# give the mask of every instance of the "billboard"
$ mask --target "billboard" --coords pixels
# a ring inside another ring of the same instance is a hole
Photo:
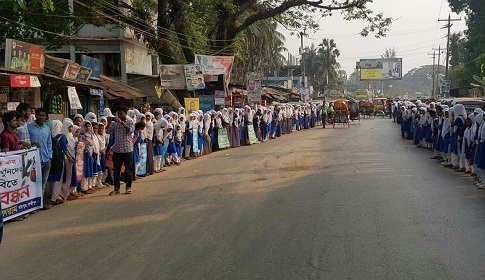
[[[180,64],[173,64],[171,65],[160,65],[160,71],[161,87],[166,89],[181,90],[186,89],[186,83],[184,69],[184,65]]]
[[[95,80],[100,80],[100,76],[102,72],[102,65],[100,60],[90,56],[82,55],[81,60],[81,66],[92,69],[92,70],[91,74],[89,78]]]
[[[8,39],[6,40],[5,55],[5,68],[9,70],[21,71],[23,72],[39,74],[44,72],[45,56],[44,52],[41,46],[31,44],[16,40]]]
[[[385,80],[402,80],[402,58],[381,58],[379,59],[361,59],[357,64],[358,68],[360,68],[360,80],[376,80],[380,81]]]

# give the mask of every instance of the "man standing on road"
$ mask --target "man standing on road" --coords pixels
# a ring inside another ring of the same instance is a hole
[[[31,148],[31,142],[29,132],[27,126],[30,115],[30,106],[26,103],[19,103],[19,104],[16,109],[17,112],[21,115],[19,119],[18,120],[18,127],[16,131],[16,132],[18,136],[20,145],[24,148],[29,149]]]
[[[35,122],[29,123],[27,124],[28,131],[32,145],[35,145],[39,150],[41,162],[42,178],[42,194],[44,195],[51,164],[52,152],[52,139],[50,130],[48,126],[44,124],[48,116],[46,109],[42,108],[35,109],[35,115],[36,119]],[[44,198],[43,210],[51,209],[50,200]]]
[[[322,123],[324,129],[326,126],[328,110],[328,103],[324,102],[326,103],[322,106],[321,112],[322,118]]]
[[[131,194],[131,189],[133,170],[133,144],[132,140],[134,131],[134,124],[132,119],[127,117],[128,107],[122,107],[117,110],[117,118],[114,119],[110,118],[108,122],[108,128],[106,132],[107,134],[114,135],[114,145],[112,146],[113,152],[114,174],[114,190],[108,195],[115,195],[120,194],[120,176],[122,163],[125,167],[125,172],[126,194]]]

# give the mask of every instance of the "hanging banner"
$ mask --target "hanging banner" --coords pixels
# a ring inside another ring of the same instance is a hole
[[[84,153],[85,145],[86,145],[84,141],[79,141],[76,147],[76,161],[75,165],[76,173],[76,180],[79,182],[81,182],[84,176]]]
[[[251,103],[255,103],[259,104],[261,101],[261,90],[262,86],[261,79],[261,75],[257,73],[253,72],[251,72],[247,74],[247,80],[248,102]]]
[[[194,128],[192,129],[193,139],[192,148],[194,153],[198,153],[199,152],[198,139],[198,128]]]
[[[200,110],[199,109],[199,98],[184,98],[185,107],[186,111],[186,115],[188,116],[188,114],[194,111]]]
[[[444,80],[442,84],[441,83],[440,92],[442,94],[449,94],[451,89],[451,80]]]
[[[222,90],[216,90],[215,93],[215,97],[214,104],[217,105],[225,105],[225,97],[226,99],[225,92]]]
[[[190,64],[184,66],[185,76],[186,86],[188,91],[191,91],[205,89],[205,85],[202,67],[203,66]]]
[[[81,66],[87,67],[88,68],[92,70],[91,74],[90,79],[96,80],[100,80],[100,76],[102,72],[102,65],[100,60],[89,56],[83,55],[81,58]]]
[[[162,92],[162,87],[158,85],[155,85],[155,90],[158,97],[160,99],[162,95],[163,91]]]
[[[5,69],[39,74],[44,72],[45,59],[45,55],[42,47],[17,40],[7,39],[5,47]]]
[[[0,198],[3,217],[5,221],[21,216],[38,209],[42,208],[42,177],[40,155],[36,147],[32,149],[5,153],[0,155]]]
[[[230,147],[229,138],[228,139],[227,129],[225,128],[222,128],[218,129],[218,143],[219,149],[222,149]]]
[[[10,85],[11,87],[22,88],[30,88],[41,87],[41,86],[40,82],[37,76],[27,75],[19,75],[14,74],[10,75]]]
[[[234,56],[211,56],[201,55],[195,54],[195,64],[202,65],[203,67],[203,75],[219,75],[228,74],[232,71],[232,67],[234,62]]]
[[[136,171],[136,175],[145,175],[147,172],[147,145],[148,144],[144,143],[140,145],[140,163],[137,170]]]
[[[248,134],[250,142],[250,144],[254,144],[258,143],[258,142],[255,132],[254,127],[255,126],[251,125],[246,126],[248,127]]]
[[[177,90],[186,89],[186,83],[184,69],[184,65],[180,64],[174,64],[170,65],[160,65],[160,73],[161,87],[168,89],[172,89]]]
[[[210,95],[200,95],[198,96],[199,100],[199,104],[200,110],[201,110],[205,113],[215,108],[214,103],[214,96]]]
[[[80,101],[75,87],[67,87],[68,89],[68,96],[70,104],[70,109],[83,109]]]

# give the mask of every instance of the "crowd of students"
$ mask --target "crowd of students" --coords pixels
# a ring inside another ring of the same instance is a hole
[[[186,113],[185,108],[179,108],[177,112],[165,112],[160,108],[152,109],[144,107],[140,110],[121,107],[116,109],[116,117],[108,107],[102,113],[101,118],[91,112],[84,116],[79,115],[61,120],[49,120],[47,111],[42,108],[36,109],[34,115],[28,104],[20,103],[15,112],[8,112],[3,115],[4,130],[0,134],[1,147],[3,152],[29,149],[35,145],[39,150],[42,170],[42,186],[44,198],[44,209],[91,194],[101,189],[113,186],[110,196],[120,194],[122,180],[125,184],[126,194],[132,194],[131,184],[133,180],[165,171],[165,167],[179,165],[185,160],[191,160],[221,149],[234,148],[251,144],[250,135],[260,142],[265,142],[285,134],[322,125],[322,113],[325,117],[329,105],[312,104],[286,105],[252,108],[248,106],[241,108],[223,108],[217,111],[213,110],[205,113],[199,110]],[[141,147],[146,143],[146,161],[141,161]],[[146,174],[135,174],[140,164],[145,164]],[[226,137],[229,147],[221,145],[219,133]],[[82,168],[78,168],[80,157]],[[76,174],[81,169],[83,174]],[[16,220],[21,220],[26,217],[21,217]]]
[[[484,122],[485,114],[482,109],[477,108],[472,112],[467,114],[465,107],[461,104],[457,104],[451,107],[447,105],[432,102],[427,104],[418,100],[415,102],[405,101],[395,102],[393,108],[393,112],[394,121],[401,125],[401,137],[413,141],[417,148],[428,149],[434,151],[433,159],[439,160],[443,166],[474,176],[476,181],[475,183],[478,188],[485,189],[485,127]]]

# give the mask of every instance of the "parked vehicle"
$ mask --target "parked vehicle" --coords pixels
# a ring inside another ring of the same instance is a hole
[[[333,124],[333,128],[335,128],[336,124],[342,124],[343,126],[348,125],[346,126],[350,127],[350,113],[348,103],[347,101],[342,99],[337,99],[339,100],[334,101],[333,105],[334,107]]]

